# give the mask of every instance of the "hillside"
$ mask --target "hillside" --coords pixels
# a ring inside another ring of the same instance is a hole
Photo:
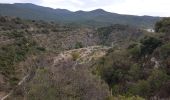
[[[19,18],[11,17],[0,17],[0,44],[1,42],[0,51],[0,71],[1,83],[0,81],[1,87],[2,85],[0,94],[3,95],[9,93],[11,89],[15,89],[22,78],[30,74],[32,78],[28,77],[30,81],[35,75],[36,70],[42,67],[43,69],[46,65],[47,68],[53,65],[51,62],[54,56],[61,57],[56,55],[61,54],[62,51],[68,51],[70,55],[75,56],[72,58],[76,59],[79,58],[80,54],[84,55],[85,58],[80,59],[83,65],[91,62],[97,60],[98,56],[103,56],[108,49],[103,46],[95,47],[98,45],[115,46],[123,43],[124,42],[130,41],[131,37],[137,39],[144,35],[144,31],[131,27],[124,25],[113,25],[109,27],[105,27],[96,29],[85,27],[81,27],[65,25],[49,22],[30,20],[23,20]],[[114,39],[110,38],[108,42],[104,42],[106,38],[108,38],[113,35]],[[121,36],[126,33],[128,37],[128,40]],[[77,49],[75,54],[70,52],[74,49]],[[122,48],[126,47],[126,45],[121,45]],[[89,46],[94,46],[94,48],[90,48]],[[87,49],[78,49],[83,47]],[[91,54],[95,56],[90,58]],[[68,63],[74,63],[74,60]],[[108,31],[106,31],[109,30],[109,34]],[[104,50],[104,52],[101,51]]]
[[[107,27],[93,28],[89,27],[55,23],[51,22],[31,20],[25,20],[15,17],[5,17],[1,16],[0,19],[0,90],[0,96],[11,100],[21,100],[25,99],[30,100],[81,100],[128,100],[126,99],[132,100],[163,99],[167,99],[170,97],[169,93],[170,87],[169,82],[170,78],[169,59],[170,44],[169,25],[169,19],[166,18],[156,23],[155,27],[156,33],[150,33],[132,26],[116,24]]]
[[[165,100],[170,98],[170,66],[170,62],[169,64],[170,58],[170,33],[169,29],[170,25],[170,18],[166,18],[161,21],[157,22],[155,26],[155,31],[156,29],[157,33],[147,34],[145,36],[135,43],[130,44],[128,48],[119,49],[115,48],[110,49],[108,53],[102,58],[99,60],[93,65],[90,67],[94,68],[93,72],[94,74],[99,76],[108,83],[109,86],[112,92],[113,96],[118,95],[137,95],[146,99],[147,100]],[[115,97],[109,97],[113,99]]]
[[[3,16],[13,16],[20,17],[26,19],[42,20],[59,22],[60,23],[74,24],[86,26],[106,26],[114,24],[123,24],[127,25],[127,24],[131,26],[135,26],[143,28],[153,28],[154,25],[156,21],[160,20],[162,18],[157,17],[147,16],[142,16],[124,15],[118,14],[105,11],[101,9],[97,9],[92,11],[79,11],[73,12],[68,10],[62,9],[55,9],[39,6],[32,4],[27,3],[29,4],[15,3],[17,4],[0,4],[0,15]]]

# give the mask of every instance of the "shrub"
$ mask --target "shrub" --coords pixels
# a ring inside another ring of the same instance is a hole
[[[0,73],[6,76],[9,81],[10,84],[12,85],[16,85],[16,84],[19,80],[17,78],[17,73],[18,67],[16,65],[20,62],[24,60],[26,59],[24,58],[26,58],[28,54],[32,53],[34,46],[36,45],[34,41],[30,38],[26,38],[22,33],[12,32],[13,33],[9,33],[8,36],[14,38],[15,40],[14,39],[13,43],[5,45],[0,48]]]
[[[9,82],[11,86],[14,86],[18,84],[19,79],[16,77],[12,77],[12,79],[11,77],[9,81],[11,82]]]
[[[129,91],[128,92],[133,95],[138,95],[143,97],[147,97],[150,93],[151,89],[150,91],[151,87],[150,89],[150,83],[149,85],[148,81],[144,80],[139,80],[138,82],[133,85],[129,87]]]
[[[139,80],[142,75],[142,70],[140,66],[141,65],[135,64],[131,66],[129,72],[128,70],[129,75],[133,78],[131,80],[137,81],[138,80]]]
[[[40,51],[45,51],[47,50],[43,47],[38,47],[36,48]]]
[[[83,48],[83,46],[82,42],[76,42],[75,47],[75,49]]]
[[[166,83],[166,82],[169,78],[169,77],[166,73],[161,70],[157,69],[155,69],[155,71],[154,69],[148,79],[149,84],[150,83],[152,91],[156,91],[157,90],[165,83]]]
[[[170,56],[170,43],[163,45],[161,47],[160,53],[161,51],[161,56],[166,59],[166,58]]]
[[[142,39],[141,42],[142,46],[141,44],[141,56],[143,56],[147,54],[151,54],[154,50],[155,49],[161,45],[162,44],[160,40],[156,38],[152,37],[146,37]]]
[[[20,38],[24,36],[24,33],[15,31],[12,32],[4,34],[11,38],[16,38],[14,39],[19,38]]]
[[[155,31],[158,32],[168,32],[169,34],[170,30],[170,18],[163,18],[162,20],[157,22],[155,25]]]
[[[138,58],[139,57],[141,53],[141,49],[140,45],[136,44],[132,44],[134,45],[130,45],[128,49],[128,50],[130,54],[131,55],[136,58]]]
[[[73,52],[72,55],[71,53],[73,61],[76,61],[80,56],[81,55],[77,52]]]

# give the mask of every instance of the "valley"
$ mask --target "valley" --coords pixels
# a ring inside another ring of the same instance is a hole
[[[115,23],[104,25],[92,25],[80,23],[84,25],[70,24],[56,21],[38,20],[30,18],[23,18],[22,16],[12,17],[7,14],[9,16],[0,16],[0,92],[0,99],[3,100],[162,100],[168,100],[170,97],[169,93],[170,87],[170,34],[170,18],[157,19],[153,18],[154,21],[150,20],[151,22],[146,25],[142,24],[136,25],[137,21],[133,25],[128,22],[128,25],[123,23]],[[89,13],[101,13],[98,15],[109,13],[100,9],[95,11],[87,12],[85,15]],[[13,5],[8,5],[6,9],[11,6],[15,8],[22,7],[22,4],[15,4]],[[154,28],[155,32],[146,31],[146,27],[150,27]],[[35,5],[28,4],[29,9],[34,9]],[[46,8],[42,8],[48,11],[54,11],[54,9]],[[82,14],[86,12],[73,12]],[[61,12],[70,12],[65,10]],[[1,3],[0,10],[3,5]],[[101,21],[100,17],[98,20]]]

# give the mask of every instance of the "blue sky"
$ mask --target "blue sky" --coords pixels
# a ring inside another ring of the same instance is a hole
[[[74,11],[81,10],[88,11],[100,8],[110,12],[113,12],[123,14],[139,15],[143,15],[160,16],[166,16],[166,17],[170,16],[170,0],[0,0],[0,3],[31,3],[43,6],[55,8],[70,9],[68,10]]]

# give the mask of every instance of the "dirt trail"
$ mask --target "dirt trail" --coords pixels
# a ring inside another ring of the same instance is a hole
[[[25,82],[31,77],[32,74],[31,73],[26,75],[26,76],[22,78],[22,80],[18,82],[17,86],[13,89],[8,94],[5,95],[5,93],[2,94],[3,97],[0,98],[0,100],[6,100],[10,95],[12,95],[13,92],[14,92],[15,89],[16,89],[23,84]],[[5,95],[5,96],[4,95]]]

